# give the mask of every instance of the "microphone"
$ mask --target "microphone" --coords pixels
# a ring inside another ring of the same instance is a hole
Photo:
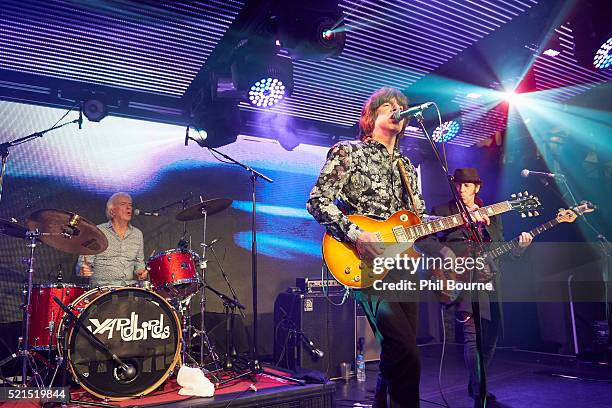
[[[565,179],[565,175],[558,173],[552,173],[533,171],[527,169],[523,169],[521,172],[521,176],[525,178],[529,177],[530,175],[539,176],[547,178],[562,180]]]
[[[83,119],[83,103],[82,101],[79,105],[79,110],[78,127],[80,131],[82,129]]]
[[[310,354],[316,359],[320,359],[324,357],[324,352],[316,347],[312,341],[308,338],[306,336],[303,332],[299,332],[300,338],[301,336],[301,341],[304,345]]]
[[[133,215],[136,216],[154,216],[156,217],[160,215],[159,212],[153,212],[145,211],[138,209],[134,209],[133,211]]]
[[[129,382],[135,378],[137,373],[136,369],[133,364],[128,363],[124,363],[124,364],[118,366],[116,371],[117,377],[120,381],[127,382]]]
[[[425,102],[425,103],[418,105],[413,106],[406,109],[402,111],[395,111],[392,116],[394,120],[399,122],[404,118],[409,118],[422,111],[434,105],[434,102]]]
[[[189,137],[190,125],[187,125],[186,129],[185,138],[185,143],[184,141],[185,146],[188,146]]]
[[[206,243],[202,243],[201,246],[207,248],[211,247],[222,238],[220,237],[218,237],[214,239],[207,244]]]

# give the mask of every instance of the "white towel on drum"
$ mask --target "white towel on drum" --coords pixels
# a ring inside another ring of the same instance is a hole
[[[201,369],[184,366],[180,367],[177,377],[177,381],[181,388],[179,391],[179,395],[185,395],[203,397],[210,397],[214,395],[215,388],[211,381],[206,377]]]

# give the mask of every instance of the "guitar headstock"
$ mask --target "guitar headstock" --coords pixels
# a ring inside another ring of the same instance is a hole
[[[571,209],[565,209],[561,208],[558,212],[556,218],[557,222],[561,223],[566,222],[566,223],[570,223],[574,222],[577,218],[577,214]]]
[[[587,213],[594,212],[597,208],[594,204],[586,200],[582,200],[580,205],[572,207],[571,209],[575,214],[579,216],[584,214]]]
[[[570,209],[566,209],[560,208],[556,218],[558,222],[566,222],[570,223],[576,221],[577,217],[583,215],[583,214],[592,212],[596,210],[596,206],[589,201],[583,200],[580,205],[575,206]]]
[[[538,216],[540,212],[536,211],[541,207],[541,204],[538,197],[531,195],[526,191],[510,195],[512,199],[508,201],[514,210],[518,211],[521,215],[522,218]]]

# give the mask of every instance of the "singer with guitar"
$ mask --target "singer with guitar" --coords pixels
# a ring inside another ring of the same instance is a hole
[[[365,103],[360,116],[360,140],[352,142],[341,142],[333,146],[307,202],[307,209],[319,223],[325,226],[332,240],[346,244],[355,249],[360,259],[369,260],[382,255],[384,246],[377,234],[363,229],[349,219],[349,215],[356,214],[385,219],[404,209],[410,210],[421,219],[425,217],[425,203],[419,190],[416,170],[408,158],[399,151],[398,142],[407,124],[407,119],[394,116],[409,105],[407,99],[399,90],[392,88],[383,88],[374,92]],[[353,294],[360,303],[381,346],[380,369],[384,382],[388,384],[388,392],[392,407],[419,407],[420,359],[416,343],[418,306],[416,302],[396,301],[354,290]],[[378,407],[387,405],[385,398],[374,405]],[[359,274],[353,274],[353,284],[359,278]]]
[[[469,372],[468,394],[477,400],[479,389],[476,355],[476,340],[475,325],[472,318],[471,295],[464,292],[454,303],[456,318],[462,325],[464,340],[464,360]],[[478,293],[478,300],[480,304],[482,335],[482,354],[486,365],[490,362],[497,341],[501,314],[495,293]],[[455,170],[453,177],[457,191],[461,199],[468,209],[472,210],[483,206],[483,201],[477,196],[483,183],[475,168],[461,168]],[[428,241],[438,241],[437,245],[428,242],[428,248],[437,247],[438,252],[446,258],[452,258],[469,255],[468,245],[470,238],[469,232],[463,227],[449,229],[438,235],[437,239],[428,237]],[[500,215],[489,217],[484,215],[484,221],[478,225],[487,242],[504,242],[502,222]],[[435,206],[432,210],[432,215],[445,216],[458,213],[455,201],[450,202]],[[526,247],[530,245],[533,238],[530,233],[522,232],[518,239],[518,245],[513,255],[519,256]],[[495,273],[499,266],[493,261],[488,264],[491,273]],[[495,407],[495,397],[490,393],[487,400]]]

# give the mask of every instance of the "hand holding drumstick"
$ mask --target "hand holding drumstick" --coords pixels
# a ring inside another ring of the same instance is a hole
[[[80,275],[83,277],[91,277],[93,274],[93,270],[91,266],[88,262],[86,256],[83,256],[83,261],[80,267]]]

